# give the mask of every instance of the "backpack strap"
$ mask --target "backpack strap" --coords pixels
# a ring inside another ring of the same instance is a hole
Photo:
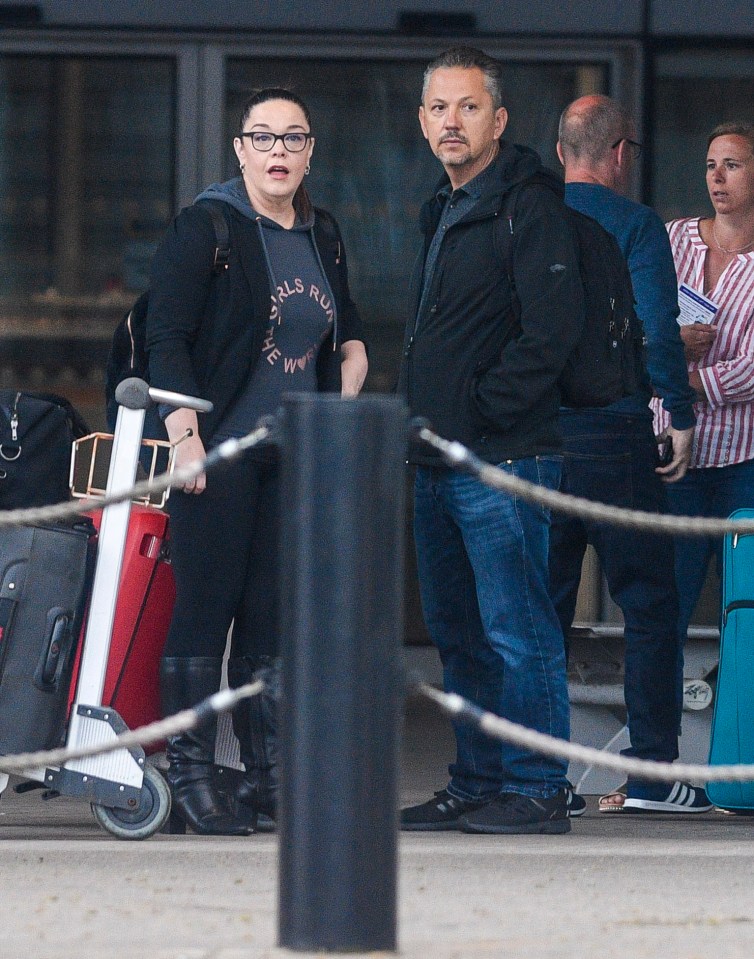
[[[335,220],[329,212],[318,207],[315,207],[315,211],[316,221],[323,235],[333,246],[337,248],[336,259],[336,264],[340,263],[342,251],[341,250],[341,244]]]
[[[228,267],[230,252],[230,241],[228,225],[224,210],[225,204],[219,201],[207,199],[200,201],[209,214],[213,224],[216,245],[213,260],[212,273],[219,274]]]

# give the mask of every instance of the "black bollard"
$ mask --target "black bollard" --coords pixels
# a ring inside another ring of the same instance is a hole
[[[408,423],[405,407],[394,397],[368,395],[354,401],[314,394],[286,396],[282,413],[281,544],[281,618],[283,667],[280,736],[281,780],[279,802],[279,946],[298,951],[366,952],[396,950],[398,724],[402,692],[401,665],[405,481]]]

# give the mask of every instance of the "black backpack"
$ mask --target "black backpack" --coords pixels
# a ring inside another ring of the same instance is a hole
[[[65,398],[52,394],[2,389],[0,393],[0,509],[30,508],[62,502],[69,498],[69,475],[73,441],[89,433],[89,428],[81,416]]]
[[[634,295],[628,266],[615,238],[595,220],[565,205],[566,214],[578,239],[579,264],[585,300],[585,324],[581,337],[573,350],[559,379],[562,406],[578,408],[603,407],[640,391],[651,391],[645,365],[643,328],[634,308]],[[506,268],[512,290],[514,315],[520,318],[520,306],[515,287],[512,257],[515,206],[521,187],[538,181],[537,175],[509,190],[495,228],[495,241]]]
[[[146,350],[146,322],[149,300],[149,290],[140,295],[132,307],[119,323],[115,330],[107,362],[105,388],[107,420],[110,431],[114,430],[117,415],[116,388],[125,378],[136,377],[149,381],[148,361]],[[213,273],[220,274],[229,264],[230,244],[228,224],[222,208],[224,204],[219,201],[201,200],[211,217],[215,234],[215,249],[212,267]],[[164,430],[156,417],[152,416],[144,431],[145,435],[154,438],[167,438]]]

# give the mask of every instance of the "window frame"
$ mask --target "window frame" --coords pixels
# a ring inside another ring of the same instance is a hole
[[[223,126],[226,66],[228,58],[318,58],[330,60],[431,60],[440,50],[462,43],[479,45],[492,55],[506,62],[552,63],[600,62],[608,66],[608,94],[617,98],[636,114],[640,127],[643,113],[644,59],[642,44],[634,39],[558,39],[490,37],[457,37],[427,38],[345,34],[336,37],[288,33],[261,36],[245,34],[241,39],[218,31],[189,31],[178,33],[161,30],[146,30],[135,37],[133,32],[103,27],[74,30],[50,28],[44,31],[7,30],[0,33],[0,54],[119,57],[127,56],[174,57],[176,74],[176,104],[174,193],[176,210],[191,202],[202,188],[222,176],[224,159]],[[638,129],[639,139],[643,140],[643,129]]]
[[[304,58],[337,61],[362,60],[372,62],[404,60],[428,62],[444,49],[461,44],[481,45],[487,53],[507,63],[599,63],[607,66],[608,94],[620,100],[637,118],[638,140],[643,140],[643,113],[644,61],[641,44],[634,40],[560,40],[451,37],[434,38],[361,36],[347,35],[336,38],[290,34],[268,37],[227,41],[216,38],[206,44],[202,52],[202,70],[203,78],[202,101],[208,107],[200,120],[202,140],[205,145],[202,160],[204,183],[216,181],[224,176],[224,113],[226,65],[228,60],[258,57],[266,59]],[[638,199],[641,194],[641,170],[637,170],[632,192]]]

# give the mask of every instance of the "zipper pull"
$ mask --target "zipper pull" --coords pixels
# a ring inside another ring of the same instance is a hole
[[[131,350],[130,357],[130,369],[133,373],[135,369],[135,340],[132,325],[133,310],[131,310],[127,316],[126,325],[129,337]]]
[[[19,422],[18,417],[18,405],[21,395],[19,391],[15,398],[14,407],[12,411],[10,423],[11,429],[11,437],[13,442],[18,442],[18,426]]]

